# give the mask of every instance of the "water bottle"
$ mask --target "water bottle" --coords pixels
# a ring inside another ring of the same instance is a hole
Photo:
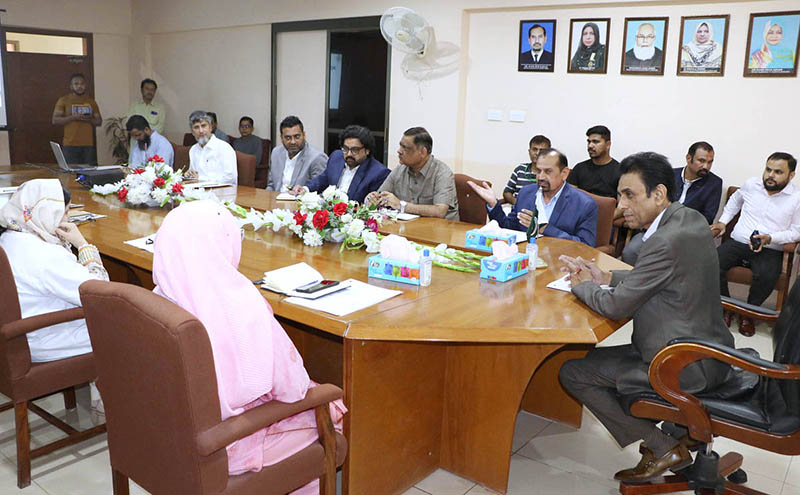
[[[426,248],[427,249],[423,249],[422,255],[420,258],[420,286],[429,286],[431,282],[432,274],[432,256],[430,250]]]
[[[538,246],[535,236],[528,242],[526,249],[526,253],[529,257],[529,262],[528,267],[529,271],[533,273],[536,268],[536,264],[538,257]]]

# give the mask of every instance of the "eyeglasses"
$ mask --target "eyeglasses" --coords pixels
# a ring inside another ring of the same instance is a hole
[[[251,128],[254,127],[250,124],[240,124],[239,127],[242,128]]]
[[[344,155],[350,154],[355,155],[359,154],[359,153],[365,149],[366,148],[362,146],[360,147],[352,147],[342,146],[341,149]]]
[[[652,40],[656,38],[656,36],[651,34],[649,35],[636,35],[636,38],[639,39],[645,39]]]

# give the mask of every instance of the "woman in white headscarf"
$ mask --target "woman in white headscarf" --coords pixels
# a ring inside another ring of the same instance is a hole
[[[0,210],[0,245],[9,259],[17,288],[22,318],[81,306],[78,288],[84,281],[92,279],[109,280],[96,246],[88,244],[76,226],[68,221],[69,192],[62,189],[59,179],[35,179],[24,183]],[[32,362],[47,362],[92,352],[85,320],[76,320],[47,327],[27,334]],[[78,258],[71,252],[72,245],[78,249]]]
[[[716,72],[721,70],[723,52],[721,44],[713,40],[714,32],[711,24],[707,22],[700,22],[691,41],[687,44],[682,46],[681,55],[681,70],[687,72]]]

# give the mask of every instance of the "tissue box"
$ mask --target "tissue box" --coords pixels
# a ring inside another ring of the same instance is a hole
[[[415,285],[420,285],[420,264],[383,258],[379,255],[368,258],[368,276],[370,277],[410,284]]]
[[[515,245],[516,241],[516,235],[512,234],[488,234],[480,232],[478,229],[473,229],[465,232],[465,244],[467,248],[490,252],[492,251],[491,246],[492,243],[498,241],[504,242],[510,245]]]
[[[480,277],[486,279],[501,282],[506,282],[522,275],[528,273],[529,256],[525,253],[520,253],[512,257],[502,261],[497,261],[494,256],[483,258],[481,262],[481,268]]]

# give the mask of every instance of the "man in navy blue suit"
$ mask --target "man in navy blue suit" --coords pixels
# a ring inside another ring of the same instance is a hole
[[[375,141],[368,128],[356,125],[349,125],[340,133],[339,140],[341,149],[333,152],[328,161],[326,169],[309,182],[305,187],[299,186],[293,188],[292,193],[300,194],[304,191],[322,192],[332,184],[347,191],[349,199],[363,203],[367,194],[378,190],[391,171],[386,166],[374,158]]]
[[[490,187],[485,181],[482,186],[469,182],[470,186],[486,201],[490,218],[498,221],[501,227],[522,231],[526,231],[532,219],[532,211],[535,204],[538,212],[540,231],[543,235],[581,242],[590,246],[595,247],[598,212],[597,203],[587,194],[565,182],[569,172],[567,157],[556,149],[550,148],[540,152],[536,163],[537,183],[523,187],[510,214],[506,216]]]

